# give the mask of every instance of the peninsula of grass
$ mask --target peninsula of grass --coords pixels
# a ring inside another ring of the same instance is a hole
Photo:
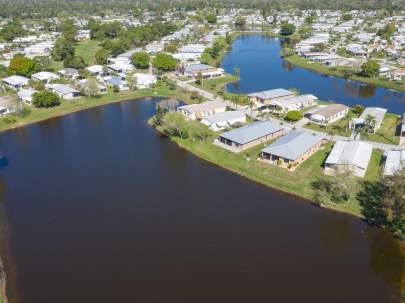
[[[31,108],[28,114],[12,114],[0,119],[0,132],[19,127],[22,127],[37,122],[83,110],[90,108],[123,101],[128,100],[134,100],[149,97],[165,97],[174,98],[186,102],[191,102],[190,94],[185,92],[179,88],[171,89],[164,83],[153,89],[142,89],[134,91],[119,93],[114,93],[111,91],[98,97],[90,98],[83,97],[78,99],[70,100],[63,100],[59,106],[48,108]]]
[[[405,85],[386,80],[370,78],[354,75],[348,76],[350,77],[345,77],[344,70],[346,69],[339,68],[333,69],[319,63],[313,62],[308,61],[301,57],[297,55],[293,55],[288,57],[284,57],[283,59],[292,64],[296,66],[304,68],[312,71],[331,76],[339,77],[361,82],[368,84],[398,91],[405,92]]]
[[[324,175],[323,170],[323,164],[332,148],[333,142],[327,143],[324,148],[317,152],[313,155],[297,168],[293,173],[283,168],[265,163],[257,160],[257,156],[264,147],[272,142],[261,144],[246,151],[238,154],[232,153],[213,144],[214,136],[208,139],[203,142],[190,139],[183,139],[174,136],[169,138],[175,142],[178,146],[185,149],[198,157],[223,168],[266,186],[306,199],[310,201],[314,201],[316,193],[312,183],[319,178],[331,178]],[[325,207],[350,214],[362,218],[361,207],[358,200],[354,198],[348,202],[339,204],[325,206]],[[364,180],[375,180],[378,175],[382,154],[381,152],[376,150],[373,154],[368,170]],[[360,178],[356,178],[357,182],[362,182]]]
[[[207,91],[215,94],[223,91],[224,87],[229,83],[235,82],[239,80],[239,78],[235,76],[229,74],[224,76],[205,80],[204,79],[200,85],[196,81],[190,82],[190,84],[198,88],[203,89]]]

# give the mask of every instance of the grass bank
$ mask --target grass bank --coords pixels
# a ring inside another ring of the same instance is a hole
[[[282,58],[292,64],[303,68],[317,72],[323,74],[338,77],[345,78],[345,73],[344,75],[343,69],[331,69],[326,66],[319,63],[313,62],[308,61],[304,59],[297,55]],[[396,90],[401,92],[405,92],[405,85],[386,80],[376,79],[358,76],[357,75],[353,75],[346,78],[351,80],[386,88],[389,89]]]
[[[238,174],[251,180],[272,188],[312,201],[313,201],[316,193],[312,185],[319,177],[325,177],[323,170],[323,163],[332,149],[333,143],[329,142],[324,148],[313,155],[301,165],[293,172],[290,172],[285,169],[256,160],[256,158],[260,151],[266,145],[262,144],[239,154],[232,153],[217,146],[212,143],[215,138],[214,136],[204,142],[190,139],[181,139],[177,137],[170,137],[178,146],[209,162]],[[361,207],[358,200],[354,198],[350,201],[345,203],[327,206],[327,208],[347,213],[362,218]],[[382,154],[381,152],[376,150],[373,154],[365,179],[368,180],[375,180],[378,176]]]
[[[59,106],[48,108],[32,108],[29,114],[23,115],[8,115],[0,120],[0,132],[28,125],[37,122],[60,116],[94,107],[95,107],[127,100],[138,99],[148,97],[170,97],[178,99],[185,102],[191,102],[190,95],[178,88],[172,90],[165,84],[153,89],[144,89],[123,93],[114,93],[110,91],[106,94],[93,98],[85,98],[85,97],[69,101],[64,99]]]

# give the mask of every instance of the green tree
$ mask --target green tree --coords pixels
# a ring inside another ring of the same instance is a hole
[[[378,76],[380,68],[380,64],[377,61],[373,60],[369,60],[361,65],[361,73],[363,76],[370,77],[374,77]]]
[[[293,121],[297,121],[301,119],[302,117],[302,116],[301,112],[296,110],[293,110],[288,112],[286,118],[288,119],[286,120]]]
[[[162,53],[158,53],[154,59],[153,62],[153,66],[160,71],[172,71],[176,69],[177,63],[176,59],[172,56],[168,54]]]
[[[40,108],[47,108],[57,106],[60,104],[60,100],[58,96],[55,94],[51,92],[45,90],[33,94],[33,99],[32,101],[34,106]]]
[[[97,64],[102,65],[106,64],[109,56],[108,52],[103,48],[100,48],[95,54],[95,60]]]
[[[57,61],[62,61],[67,57],[73,57],[75,53],[74,43],[68,40],[63,37],[61,37],[56,40],[54,47],[52,51],[52,58]]]
[[[38,64],[36,61],[26,57],[22,55],[16,55],[10,60],[10,64],[7,70],[8,74],[13,75],[19,75],[23,76],[30,77],[33,73],[38,72]]]
[[[82,87],[82,91],[83,95],[87,96],[88,98],[95,97],[99,95],[99,88],[97,82],[94,78],[88,78]]]
[[[0,33],[0,37],[7,41],[11,41],[17,37],[18,37],[24,34],[25,32],[19,20],[15,20],[8,23],[1,29]]]
[[[132,55],[132,61],[135,66],[140,69],[145,69],[149,68],[150,62],[150,57],[148,53],[146,52],[137,52]]]
[[[390,230],[403,239],[405,238],[405,167],[390,176],[383,177],[375,182],[365,182],[361,190],[358,195],[358,198],[363,209],[362,210],[364,217],[370,222],[386,228]]]
[[[244,17],[240,16],[238,16],[235,21],[234,24],[236,29],[239,30],[244,30],[246,25],[246,19]]]
[[[189,136],[194,140],[198,140],[204,142],[208,137],[212,135],[212,133],[207,126],[203,124],[198,121],[191,121],[187,123],[188,131]]]
[[[217,18],[214,14],[211,14],[207,15],[206,19],[208,23],[213,24],[217,22]]]
[[[287,22],[283,22],[281,25],[280,32],[281,35],[292,35],[295,31],[295,27],[294,25]]]
[[[353,16],[351,14],[347,13],[343,15],[342,19],[345,21],[349,21],[353,19]]]
[[[162,119],[161,124],[161,128],[164,133],[168,136],[177,136],[181,138],[182,139],[184,139],[188,137],[187,126],[187,122],[182,114],[181,114],[177,112],[167,112]]]
[[[350,171],[346,171],[342,172],[337,172],[334,177],[318,177],[312,184],[313,189],[314,187],[315,193],[314,198],[317,203],[321,205],[328,205],[348,202],[354,197],[355,191],[356,181],[353,175]]]
[[[83,58],[79,56],[75,56],[71,57],[72,56],[66,56],[64,60],[64,67],[67,67],[79,69],[84,69],[86,66],[86,64]]]

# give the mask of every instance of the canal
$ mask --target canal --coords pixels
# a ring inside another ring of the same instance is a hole
[[[400,302],[400,286],[403,282],[404,256],[399,243],[384,231],[370,227],[357,218],[312,206],[305,201],[264,187],[198,159],[155,132],[146,122],[154,112],[156,99],[143,99],[99,107],[2,133],[0,137],[0,149],[8,158],[8,165],[0,171],[0,198],[2,246],[8,277],[9,295],[13,303],[166,302],[186,303],[229,302],[306,302],[317,303],[366,302],[371,303]]]
[[[281,45],[281,41],[264,35],[245,35],[239,37],[234,43],[231,51],[225,56],[222,66],[226,72],[234,74],[235,68],[240,68],[240,81],[232,84],[228,84],[228,91],[236,93],[249,93],[276,88],[295,89],[302,93],[312,94],[324,101],[332,101],[345,104],[352,107],[358,104],[365,106],[375,106],[387,108],[389,112],[401,114],[405,111],[405,94],[363,83],[354,81],[349,81],[342,78],[326,76],[318,73],[294,66],[280,58]]]

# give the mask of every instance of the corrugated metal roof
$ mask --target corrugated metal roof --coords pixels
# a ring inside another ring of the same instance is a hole
[[[405,159],[405,150],[391,150],[386,153],[386,159],[384,169],[384,175],[388,175],[389,176],[393,175],[399,170],[403,168]]]
[[[270,99],[277,98],[294,95],[294,92],[280,88],[275,89],[259,92],[248,94],[249,97],[257,97],[261,99]]]
[[[221,137],[232,141],[242,145],[253,141],[263,137],[277,132],[283,129],[283,127],[279,125],[273,123],[269,121],[258,121],[242,127],[223,133]]]
[[[365,142],[355,141],[338,141],[334,146],[325,163],[332,165],[354,165],[358,167],[363,169],[367,169],[372,153],[373,146]]]
[[[296,161],[299,157],[312,148],[321,141],[326,139],[324,136],[314,135],[308,132],[302,131],[292,131],[275,142],[271,144],[262,150],[262,152],[273,155],[278,156],[282,158],[291,160]]]
[[[215,114],[204,118],[204,120],[206,120],[211,124],[212,124],[229,121],[230,120],[240,118],[245,116],[245,113],[242,111],[226,111],[226,112]]]

